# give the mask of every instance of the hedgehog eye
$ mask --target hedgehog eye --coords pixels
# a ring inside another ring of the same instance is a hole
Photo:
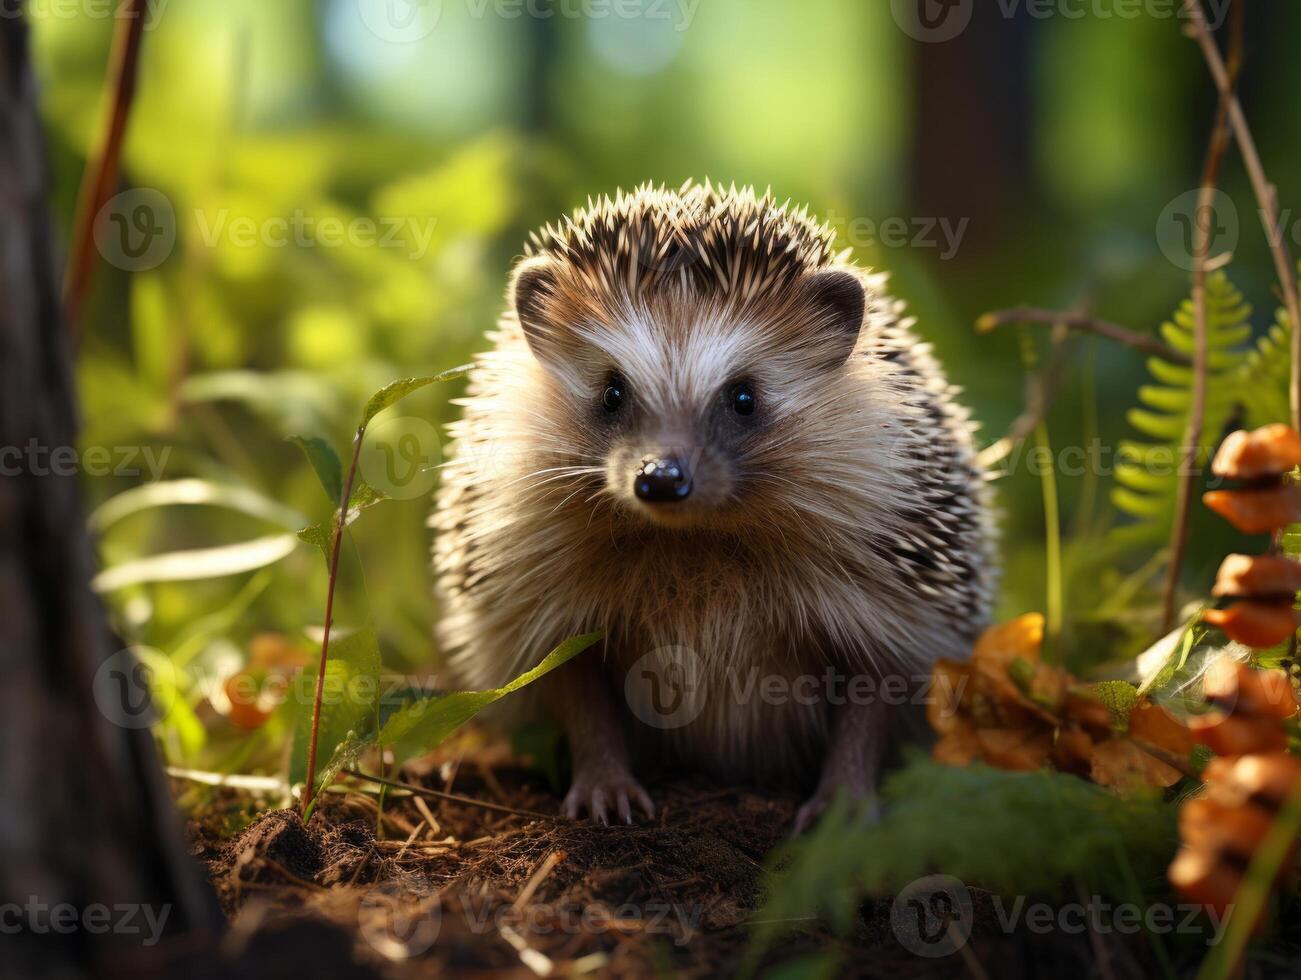
[[[603,391],[602,404],[606,412],[611,413],[617,412],[625,400],[625,384],[619,376],[613,376]]]
[[[742,382],[732,386],[729,393],[729,402],[733,411],[739,415],[748,416],[754,413],[756,406],[756,397],[750,383]]]

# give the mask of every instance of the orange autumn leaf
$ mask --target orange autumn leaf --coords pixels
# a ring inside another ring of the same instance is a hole
[[[1281,476],[1301,464],[1301,436],[1287,424],[1275,423],[1251,431],[1237,430],[1224,439],[1212,462],[1212,470],[1215,475],[1225,478],[1239,480],[1255,480],[1271,476]]]
[[[1205,505],[1226,519],[1244,534],[1266,534],[1301,520],[1301,485],[1289,484],[1274,487],[1209,491],[1202,496]]]
[[[1179,852],[1167,871],[1169,879],[1183,897],[1194,903],[1215,909],[1218,915],[1223,916],[1235,897],[1242,875],[1237,869],[1218,860],[1217,855],[1198,849],[1183,847]]]
[[[930,690],[926,706],[927,720],[933,730],[942,735],[952,731],[958,724],[962,695],[970,679],[969,666],[950,660],[940,660],[934,665]]]
[[[1208,670],[1203,680],[1203,695],[1216,707],[1250,719],[1264,717],[1285,720],[1296,714],[1298,703],[1290,680],[1284,671],[1256,669],[1225,655],[1215,661]]]
[[[980,753],[980,758],[1000,768],[1012,771],[1031,771],[1044,767],[1048,761],[1052,748],[1051,732],[1044,731],[1031,731],[1023,729],[977,729],[975,733]]]
[[[1132,741],[1124,738],[1115,738],[1096,746],[1093,751],[1091,777],[1099,785],[1123,789],[1143,785],[1165,788],[1177,782],[1184,776],[1182,772],[1145,751]]]
[[[1259,807],[1227,803],[1215,798],[1215,785],[1209,785],[1207,795],[1193,798],[1184,803],[1179,813],[1179,832],[1186,845],[1218,852],[1223,852],[1248,858],[1266,835],[1272,823],[1270,813]]]
[[[1257,649],[1273,647],[1287,640],[1296,629],[1297,625],[1293,609],[1293,601],[1290,597],[1274,601],[1240,600],[1223,609],[1206,609],[1203,613],[1203,620],[1220,629],[1232,640]]]
[[[1269,555],[1254,556],[1239,554],[1230,554],[1221,563],[1212,593],[1216,597],[1251,598],[1261,599],[1280,598],[1292,599],[1301,589],[1301,562],[1281,556]]]
[[[1189,718],[1189,727],[1196,741],[1210,748],[1216,755],[1233,756],[1267,752],[1282,752],[1286,747],[1287,741],[1285,732],[1275,719],[1256,717],[1246,717],[1217,711]]]
[[[1193,750],[1195,741],[1190,730],[1162,706],[1144,700],[1132,710],[1129,717],[1129,736],[1139,742],[1165,750],[1181,758],[1186,758]]]

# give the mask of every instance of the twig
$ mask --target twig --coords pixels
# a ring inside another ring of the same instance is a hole
[[[983,469],[990,469],[1002,463],[1021,443],[1032,435],[1046,415],[1061,387],[1059,381],[1065,371],[1068,349],[1063,337],[1053,336],[1053,349],[1049,361],[1034,372],[1027,375],[1025,383],[1024,410],[1009,426],[1004,436],[981,451],[977,455],[977,464]]]
[[[407,782],[392,780],[351,769],[343,769],[343,773],[358,779],[405,790],[418,795],[513,815],[553,821],[559,819],[554,815],[493,803],[455,794],[438,791]]]
[[[1301,432],[1301,301],[1298,297],[1296,268],[1283,233],[1276,190],[1267,177],[1240,102],[1236,95],[1233,75],[1223,60],[1210,32],[1200,0],[1184,0],[1189,19],[1188,31],[1200,47],[1222,98],[1227,99],[1227,113],[1259,206],[1261,216],[1275,264],[1292,330],[1292,370],[1290,388],[1290,403],[1293,428]]]
[[[1174,625],[1178,587],[1192,506],[1198,480],[1205,413],[1209,351],[1206,286],[1208,253],[1212,245],[1210,232],[1214,222],[1203,220],[1203,216],[1213,214],[1220,171],[1231,137],[1228,121],[1230,103],[1233,99],[1242,60],[1244,0],[1235,5],[1231,41],[1229,86],[1221,92],[1209,141],[1193,224],[1195,229],[1193,253],[1192,294],[1194,309],[1194,356],[1191,399],[1185,432],[1174,519],[1171,530],[1170,557],[1163,597],[1162,634],[1168,633]]]
[[[1131,330],[1125,327],[1078,312],[1056,311],[1026,307],[989,312],[978,319],[976,328],[979,333],[991,332],[1001,326],[1016,323],[1051,325],[1061,324],[1071,329],[1095,334],[1182,366],[1189,366],[1193,363],[1190,357],[1157,339]]]
[[[69,328],[76,334],[79,328],[80,316],[93,276],[96,263],[95,227],[100,212],[110,198],[118,180],[122,148],[136,89],[140,48],[148,9],[147,0],[125,0],[115,34],[106,81],[113,93],[107,109],[107,119],[100,146],[89,156],[78,193],[69,266],[65,283],[65,305]]]
[[[306,778],[302,801],[302,811],[305,819],[310,810],[313,798],[320,718],[325,675],[327,666],[334,597],[337,582],[341,544],[346,527],[347,510],[356,475],[365,429],[364,425],[358,429],[354,442],[354,451],[345,483],[342,489],[338,517],[333,536],[320,660],[314,695],[311,729],[308,750]]]
[[[517,897],[512,905],[512,909],[517,913],[525,909],[538,889],[559,863],[565,859],[566,855],[565,851],[557,850],[548,854],[531,876]]]

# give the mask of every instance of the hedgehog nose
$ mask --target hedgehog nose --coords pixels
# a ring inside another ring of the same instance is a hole
[[[664,456],[652,455],[644,458],[635,478],[634,491],[638,498],[649,503],[664,503],[680,501],[688,497],[692,487],[691,476],[685,463],[676,456]]]

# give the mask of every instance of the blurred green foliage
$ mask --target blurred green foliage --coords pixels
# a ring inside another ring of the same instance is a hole
[[[308,461],[287,438],[323,438],[343,455],[365,397],[394,378],[430,374],[467,361],[499,314],[506,275],[529,230],[598,194],[643,182],[705,178],[768,186],[829,216],[864,264],[886,268],[993,441],[1022,409],[1023,368],[1015,331],[977,339],[970,326],[984,310],[1024,303],[1053,307],[1086,304],[1108,318],[1151,332],[1187,294],[1187,273],[1163,257],[1154,227],[1165,204],[1197,183],[1212,94],[1198,55],[1171,20],[1148,17],[997,18],[945,45],[916,44],[892,22],[889,3],[759,0],[661,4],[668,17],[529,16],[521,5],[443,0],[436,26],[403,44],[374,29],[378,0],[233,0],[220,4],[154,2],[124,163],[123,190],[156,189],[171,206],[176,240],[163,262],[139,272],[104,263],[85,320],[79,370],[85,447],[149,448],[165,481],[200,481],[161,506],[130,508],[99,528],[102,558],[110,568],[159,554],[280,540],[296,520],[321,521],[334,511]],[[280,631],[307,650],[320,633],[326,577],[315,549],[301,545],[268,567],[197,580],[158,581],[139,568],[109,594],[120,634],[220,676],[244,663],[255,634]],[[1123,549],[1103,533],[1120,519],[1109,507],[1110,474],[1058,474],[1065,533],[1066,636],[1089,661],[1113,660],[1150,640],[1151,549]],[[358,624],[367,599],[388,669],[411,674],[435,666],[426,494],[377,507],[354,528],[339,621]],[[104,67],[114,20],[84,8],[35,5],[33,15],[60,228],[69,228],[77,183],[100,122]],[[1142,359],[1129,351],[1075,340],[1048,424],[1055,448],[1133,437],[1125,417],[1145,376]],[[1276,56],[1301,21],[1293,5],[1255,7],[1245,97],[1283,202],[1300,200],[1297,113],[1283,111],[1301,73],[1297,59]],[[998,483],[1004,528],[1004,616],[1044,606],[1043,511],[1039,475],[1021,465]],[[278,719],[249,741],[203,738],[203,724],[180,725],[167,746],[176,760],[273,765],[292,719]],[[1246,185],[1235,164],[1225,178],[1243,217],[1234,281],[1261,313],[1253,329],[1262,333],[1276,304]],[[1225,540],[1197,520],[1186,580],[1202,592]],[[416,393],[393,412],[445,424],[459,383]],[[86,482],[94,506],[151,479],[148,471],[97,473]],[[924,221],[966,228],[952,255],[916,234]],[[908,223],[903,244],[863,231],[891,217]],[[190,688],[183,706],[202,714],[205,692]]]

